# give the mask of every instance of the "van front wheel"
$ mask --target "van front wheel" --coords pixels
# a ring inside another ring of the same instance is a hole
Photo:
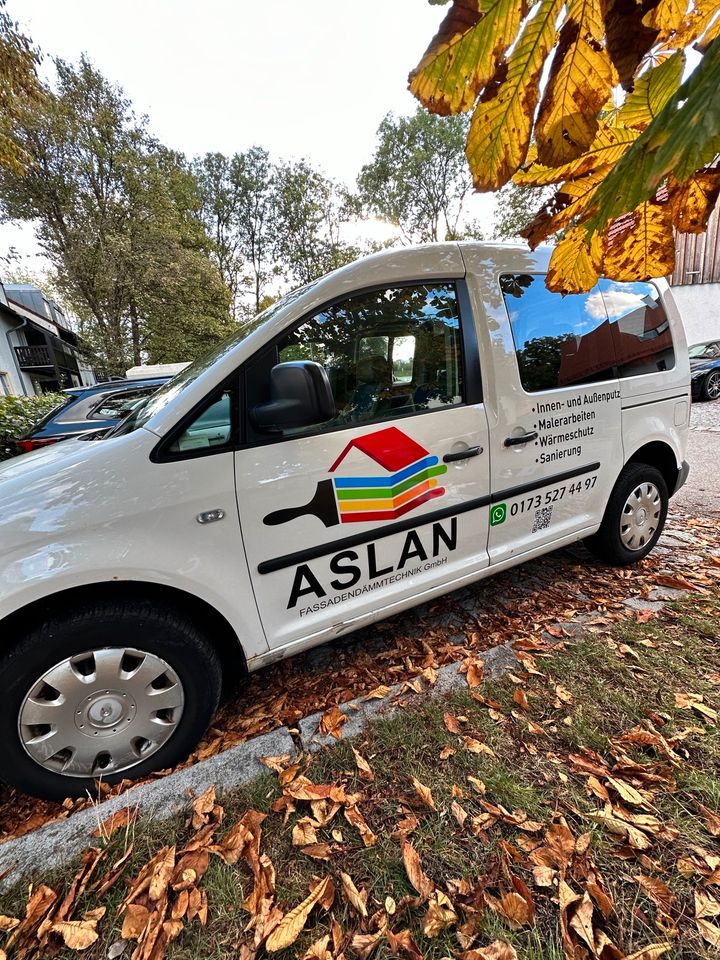
[[[56,800],[95,792],[95,781],[102,780],[112,784],[126,778],[136,779],[183,761],[203,735],[217,706],[221,685],[221,669],[217,654],[196,626],[163,604],[138,599],[134,601],[86,603],[47,619],[29,631],[0,661],[0,729],[3,739],[3,759],[0,775],[5,782],[44,799]]]
[[[663,530],[666,518],[669,500],[667,486],[661,473],[649,464],[631,463],[625,466],[621,472],[609,499],[600,529],[591,537],[585,540],[586,545],[596,557],[611,565],[627,565],[641,560],[653,549]]]

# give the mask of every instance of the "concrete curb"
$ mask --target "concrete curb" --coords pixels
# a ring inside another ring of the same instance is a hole
[[[158,780],[138,785],[117,796],[43,826],[32,832],[0,845],[0,890],[4,890],[38,870],[39,865],[45,870],[62,866],[87,848],[102,842],[94,834],[99,825],[119,810],[128,809],[158,821],[165,820],[185,809],[192,795],[197,796],[214,784],[219,795],[250,782],[269,770],[260,762],[263,757],[282,755],[298,756],[299,749],[286,727],[281,727]],[[360,734],[368,723],[381,716],[388,716],[400,709],[408,696],[418,696],[405,681],[391,686],[387,695],[380,699],[359,698],[342,704],[339,709],[349,718],[340,731],[340,739],[345,740]],[[305,752],[313,752],[338,744],[338,738],[319,734],[321,711],[299,720],[299,748]],[[493,679],[518,666],[519,662],[509,643],[477,654],[484,661],[486,677]],[[466,686],[461,662],[453,662],[438,669],[436,683],[424,692],[424,696],[439,697]]]

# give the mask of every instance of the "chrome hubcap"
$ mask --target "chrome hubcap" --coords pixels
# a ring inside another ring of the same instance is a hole
[[[706,383],[706,389],[708,396],[712,399],[716,399],[720,398],[720,373],[711,373],[708,377]]]
[[[659,489],[652,483],[646,482],[637,486],[630,494],[623,509],[620,521],[620,536],[623,543],[626,548],[633,551],[640,550],[651,540],[658,528],[662,507],[662,501]]]
[[[21,706],[18,721],[19,735],[24,748],[32,759],[47,770],[73,777],[96,777],[129,770],[161,748],[177,729],[184,707],[184,692],[179,677],[166,661],[155,655],[132,648],[104,648],[90,651],[63,660],[45,672],[30,688]]]

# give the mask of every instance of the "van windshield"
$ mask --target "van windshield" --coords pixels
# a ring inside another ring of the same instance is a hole
[[[247,323],[241,324],[233,334],[207,353],[194,361],[136,407],[113,429],[103,436],[107,438],[127,434],[141,427],[179,395],[184,388],[229,353],[260,325],[270,320],[277,313],[315,286],[318,281],[314,281],[287,294]]]

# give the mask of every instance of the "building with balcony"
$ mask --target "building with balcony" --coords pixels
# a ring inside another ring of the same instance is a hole
[[[0,284],[0,395],[31,395],[61,390],[70,387],[93,384],[96,379],[93,372],[82,355],[76,334],[72,330],[61,308],[53,301],[47,298],[37,286],[26,284]]]

